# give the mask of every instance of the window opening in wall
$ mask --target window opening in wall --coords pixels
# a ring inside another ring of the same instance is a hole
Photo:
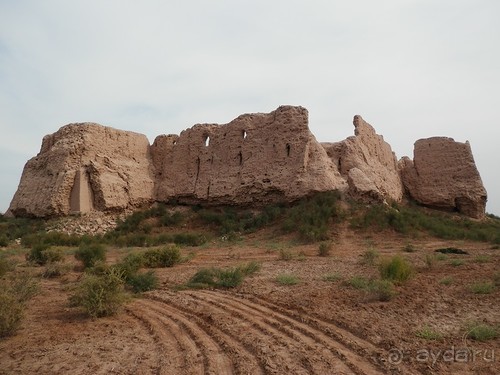
[[[239,165],[242,165],[243,160],[242,153],[240,150],[239,155]]]
[[[290,156],[290,152],[291,148],[290,144],[287,144],[286,147],[287,152],[287,156]]]
[[[247,133],[244,129],[242,133],[243,139],[246,139],[247,137]]]
[[[207,136],[205,138],[205,147],[208,147],[210,143],[210,138],[211,137]]]

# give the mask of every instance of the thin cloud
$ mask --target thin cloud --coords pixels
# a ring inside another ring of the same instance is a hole
[[[71,122],[92,121],[115,127],[145,133],[150,140],[161,133],[176,133],[199,122],[225,123],[245,112],[268,112],[283,104],[302,105],[309,109],[311,129],[319,141],[337,141],[353,134],[352,116],[360,113],[390,143],[399,157],[412,154],[413,144],[417,139],[438,135],[450,136],[461,142],[469,139],[480,172],[489,194],[488,211],[500,214],[500,181],[493,160],[500,131],[497,121],[500,52],[497,48],[500,25],[495,18],[500,12],[500,3],[494,0],[467,1],[389,0],[383,2],[314,0],[310,1],[158,1],[105,1],[20,0],[0,3],[0,152],[16,162],[0,165],[0,172],[4,177],[0,193],[0,212],[6,209],[18,184],[21,170],[13,177],[10,165],[22,165],[38,152],[42,137]]]

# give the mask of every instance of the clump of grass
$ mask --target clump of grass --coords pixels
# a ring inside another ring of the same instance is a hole
[[[288,249],[281,248],[279,251],[279,259],[281,260],[288,261],[293,259],[293,252]]]
[[[396,283],[402,283],[406,281],[413,275],[414,271],[412,266],[406,259],[396,255],[391,258],[387,258],[382,260],[379,266],[380,277],[384,280],[389,280]]]
[[[213,288],[217,289],[221,288],[225,289],[237,287],[243,282],[244,278],[257,272],[260,268],[260,264],[255,262],[251,262],[246,264],[231,268],[227,268],[223,269],[219,268],[204,268],[197,271],[183,287],[188,288],[200,289]]]
[[[106,258],[106,251],[105,247],[101,244],[97,243],[82,243],[76,251],[74,255],[76,259],[82,262],[84,268],[90,268],[94,266],[98,262],[104,262]]]
[[[143,254],[144,266],[146,267],[155,268],[172,267],[182,261],[182,257],[179,248],[176,246],[167,246],[162,248],[156,249],[152,249],[148,250]]]
[[[367,250],[362,254],[362,261],[360,261],[364,264],[372,266],[375,265],[376,262],[379,257],[379,252],[376,250],[372,248],[371,248]]]
[[[491,257],[487,255],[479,255],[474,258],[474,262],[479,263],[489,263],[491,261]]]
[[[332,244],[331,242],[327,242],[323,241],[325,242],[321,242],[319,246],[318,253],[319,256],[325,257],[329,256],[332,248]]]
[[[299,283],[301,281],[300,280],[296,275],[290,274],[279,274],[275,279],[278,284],[283,285],[295,285]]]
[[[341,280],[342,277],[337,273],[329,273],[331,274],[327,274],[322,277],[322,280],[330,282],[336,282],[340,280]]]
[[[439,261],[443,261],[448,259],[447,255],[440,253],[438,253],[435,257],[435,259]]]
[[[447,286],[451,285],[454,281],[455,280],[451,277],[450,276],[442,278],[439,282],[441,285],[445,285]]]
[[[364,290],[367,294],[367,300],[376,300],[384,302],[392,299],[396,294],[394,286],[392,282],[388,280],[384,280],[368,279],[364,277],[360,276],[354,276],[348,280],[345,284],[359,290]]]
[[[449,264],[454,267],[458,267],[463,265],[464,263],[465,262],[461,259],[452,259]]]
[[[346,284],[356,289],[365,289],[369,286],[370,282],[370,280],[364,277],[360,276],[353,276],[348,281],[347,279]]]
[[[492,282],[487,281],[485,282],[478,282],[471,285],[470,288],[471,291],[476,294],[489,294],[493,292],[495,287],[494,283]]]
[[[428,269],[432,269],[433,268],[435,264],[436,258],[433,254],[426,254],[425,256],[425,260],[426,266]]]
[[[64,275],[68,273],[70,269],[70,266],[62,263],[60,262],[51,262],[53,263],[48,263],[45,267],[44,271],[42,273],[42,277],[47,278],[55,278]]]
[[[385,302],[391,300],[396,294],[395,290],[394,285],[391,281],[385,280],[371,280],[368,286],[368,291],[371,298],[380,301]]]
[[[434,341],[436,340],[440,340],[444,337],[441,333],[434,329],[428,326],[424,326],[415,332],[416,337],[426,340],[430,340]]]
[[[466,337],[478,341],[486,341],[496,339],[500,334],[500,327],[496,327],[484,323],[472,322],[466,325]]]
[[[115,314],[127,299],[124,287],[124,281],[122,275],[116,269],[110,268],[102,274],[94,274],[86,273],[74,292],[70,298],[71,304],[82,308],[86,314],[92,318],[104,317]]]

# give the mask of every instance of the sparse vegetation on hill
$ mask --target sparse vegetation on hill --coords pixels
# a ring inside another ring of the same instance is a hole
[[[464,216],[459,216],[448,213],[428,210],[414,205],[407,206],[394,204],[390,206],[376,204],[360,209],[358,204],[353,204],[351,214],[350,223],[353,228],[366,230],[370,229],[381,230],[386,230],[391,229],[399,233],[408,235],[420,232],[425,232],[438,238],[466,240],[490,242],[496,244],[500,244],[500,219],[492,215],[488,215],[487,219],[479,221],[468,218]]]

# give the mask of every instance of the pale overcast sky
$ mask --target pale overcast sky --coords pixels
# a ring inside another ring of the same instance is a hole
[[[0,213],[6,210],[18,185],[24,163],[39,152],[43,136],[68,123],[89,121],[146,134],[151,143],[158,134],[176,133],[197,123],[227,123],[242,113],[271,111],[283,104],[302,105],[309,110],[310,128],[319,141],[339,141],[353,134],[352,117],[359,113],[389,142],[399,158],[413,153],[413,144],[417,139],[435,136],[449,136],[460,142],[470,141],[476,163],[488,193],[487,211],[500,215],[499,141],[500,75],[500,1],[496,0],[211,0],[11,0],[0,0]]]

